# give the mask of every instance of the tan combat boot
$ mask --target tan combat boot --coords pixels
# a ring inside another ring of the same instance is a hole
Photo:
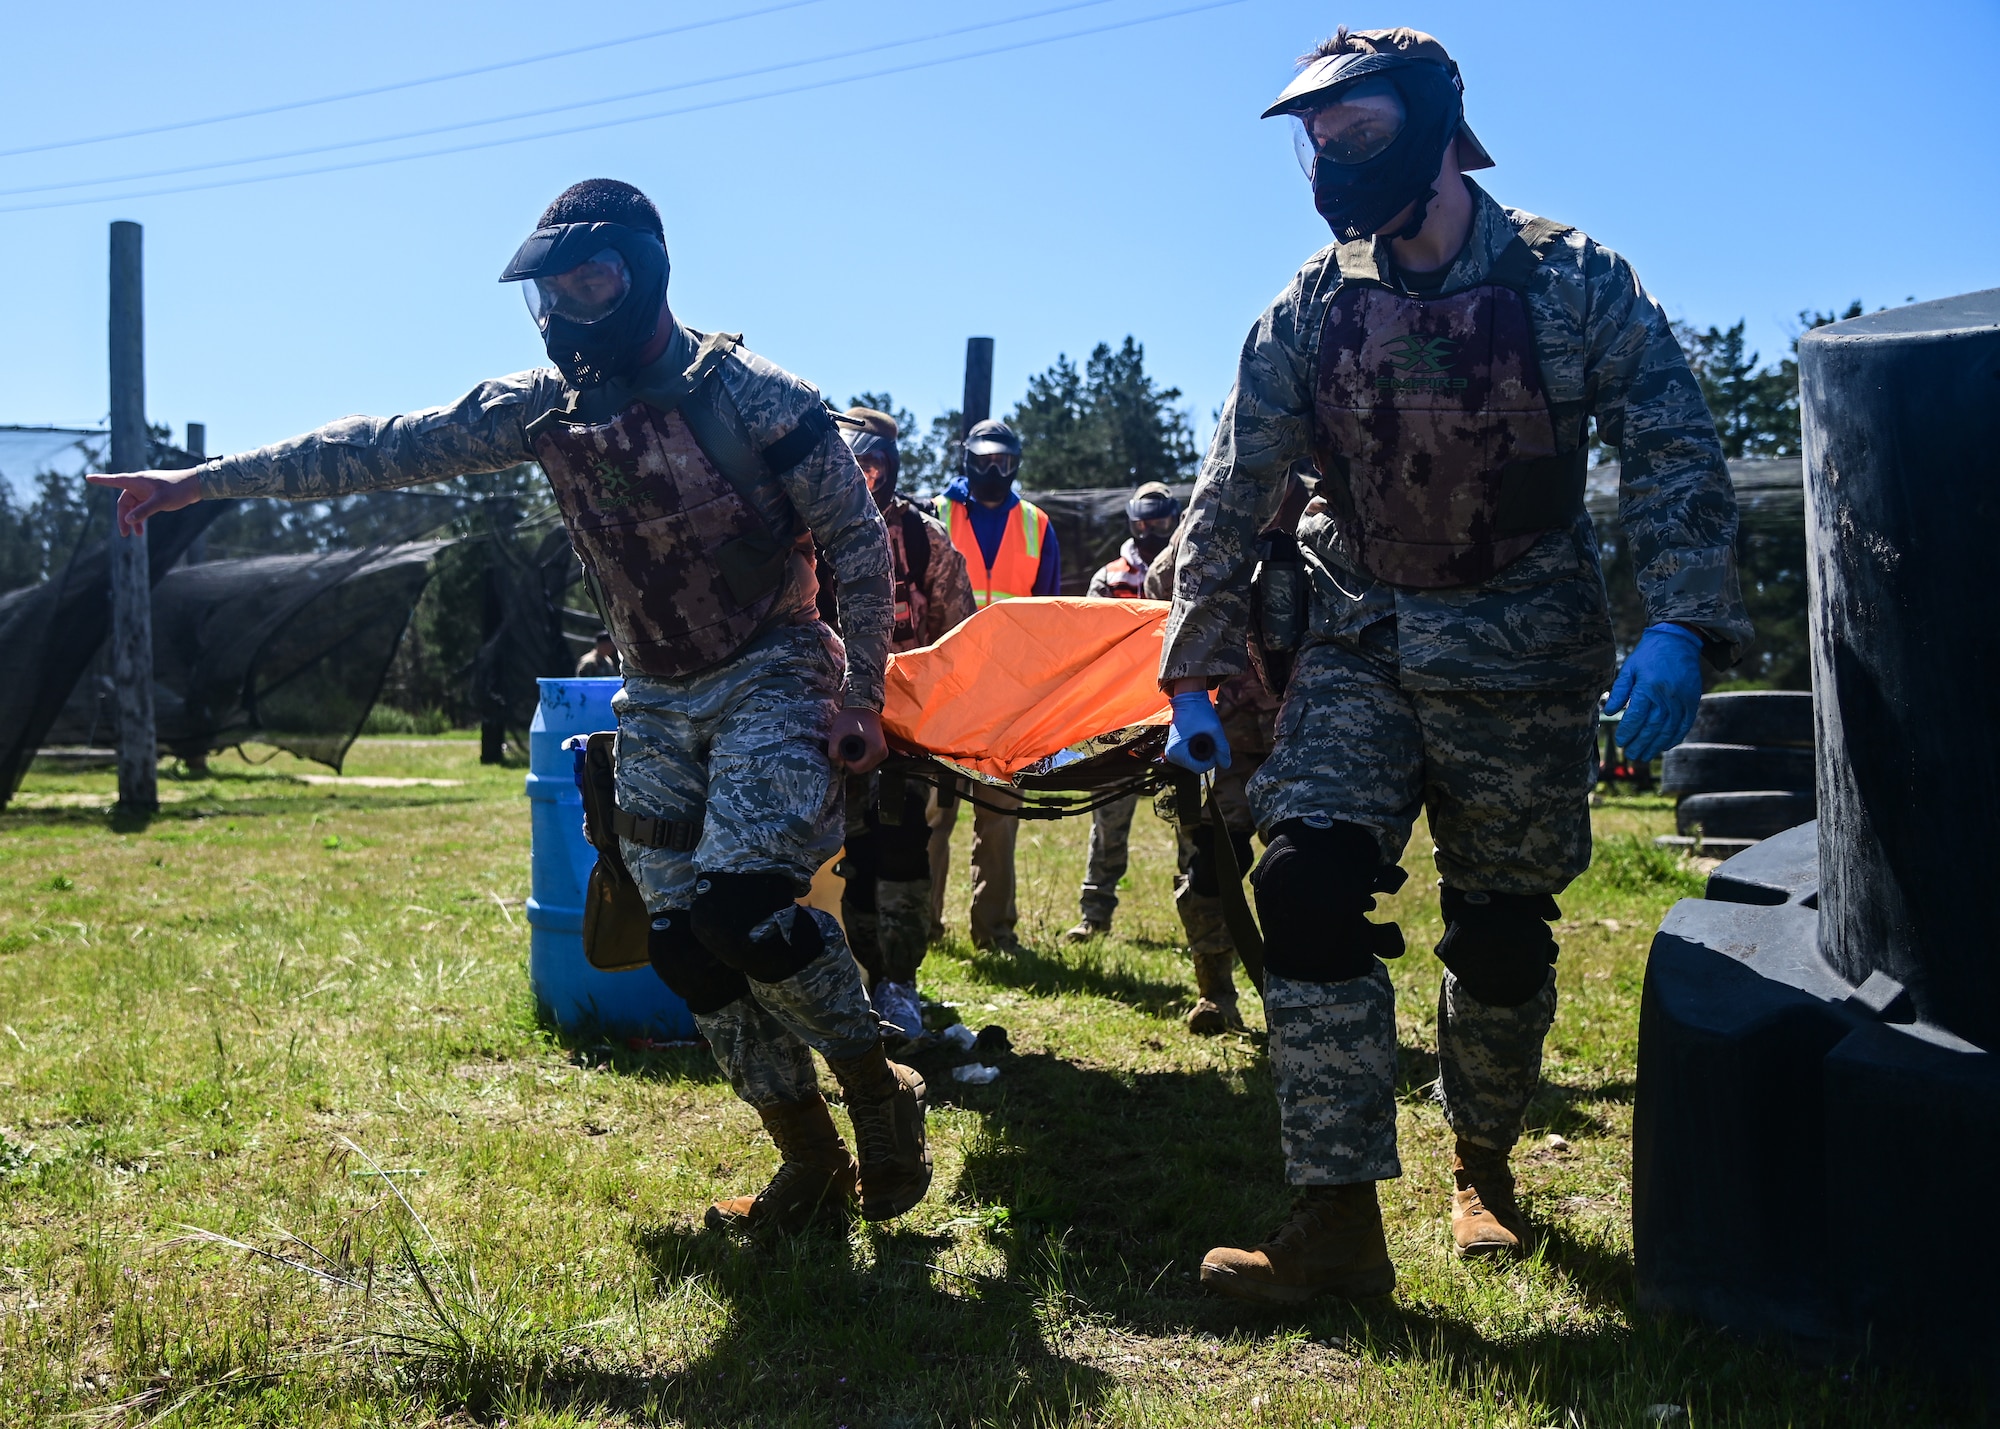
[[[907,1212],[925,1196],[933,1174],[925,1137],[926,1083],[914,1069],[890,1062],[879,1045],[866,1054],[844,1060],[827,1059],[840,1085],[854,1129],[860,1166],[861,1215],[868,1221],[886,1220]]]
[[[824,1100],[816,1091],[810,1098],[759,1109],[759,1115],[781,1154],[781,1165],[763,1191],[714,1203],[705,1214],[705,1222],[712,1229],[796,1232],[822,1213],[838,1213],[850,1205],[856,1196],[858,1167],[841,1139]]]
[[[1506,1154],[1459,1139],[1456,1144],[1452,1225],[1454,1241],[1461,1256],[1523,1255],[1529,1247],[1530,1231],[1515,1199],[1515,1183]]]
[[[1218,953],[1197,951],[1192,957],[1199,999],[1186,1018],[1186,1027],[1194,1035],[1209,1036],[1246,1030],[1239,1010],[1237,992],[1232,979],[1233,952]]]
[[[1326,1293],[1353,1300],[1385,1295],[1394,1290],[1396,1276],[1388,1254],[1374,1181],[1347,1185],[1302,1188],[1289,1219],[1263,1243],[1248,1251],[1226,1247],[1213,1248],[1203,1259],[1199,1276],[1203,1285],[1229,1297],[1266,1304],[1294,1305]]]

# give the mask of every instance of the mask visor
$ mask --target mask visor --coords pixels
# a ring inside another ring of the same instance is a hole
[[[1019,458],[1008,451],[983,454],[968,454],[966,462],[968,477],[974,479],[1012,481],[1018,468]]]
[[[1315,161],[1322,159],[1343,166],[1361,164],[1382,154],[1401,135],[1408,121],[1407,106],[1395,83],[1387,77],[1369,77],[1336,91],[1330,103],[1293,115],[1295,152],[1306,177],[1312,178]]]
[[[617,311],[631,291],[632,277],[624,259],[615,249],[605,248],[568,270],[549,277],[534,277],[522,285],[525,301],[538,326],[546,330],[550,318],[557,317],[582,326],[601,322]]]

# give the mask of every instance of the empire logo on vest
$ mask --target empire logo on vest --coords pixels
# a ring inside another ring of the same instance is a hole
[[[1379,389],[1398,391],[1446,391],[1468,387],[1468,379],[1445,375],[1433,376],[1428,374],[1446,374],[1456,360],[1461,343],[1452,338],[1404,334],[1388,339],[1386,346],[1401,349],[1401,355],[1392,357],[1390,365],[1411,376],[1384,375],[1377,378],[1374,385]]]

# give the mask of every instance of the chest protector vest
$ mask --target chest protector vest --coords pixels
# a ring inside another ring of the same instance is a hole
[[[1544,250],[1568,230],[1537,219],[1507,246],[1482,285],[1429,299],[1393,291],[1368,272],[1344,273],[1324,319],[1315,383],[1313,433],[1319,492],[1329,506],[1344,554],[1374,578],[1403,587],[1446,588],[1481,584],[1526,552],[1544,532],[1572,522],[1582,505],[1587,452],[1560,450],[1523,291]]]
[[[728,659],[766,624],[783,589],[799,583],[809,605],[814,586],[810,555],[795,538],[777,536],[746,496],[748,473],[725,474],[690,424],[714,426],[714,411],[696,411],[698,404],[728,402],[711,364],[687,398],[671,409],[636,400],[606,424],[576,424],[545,418],[531,425],[530,434],[579,556],[598,586],[604,615],[628,670],[659,677],[679,678]],[[802,564],[801,582],[787,582],[789,565]],[[711,435],[709,447],[726,444]]]

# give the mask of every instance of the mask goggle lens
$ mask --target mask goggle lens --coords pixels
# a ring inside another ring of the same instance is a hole
[[[604,320],[617,310],[631,289],[631,276],[622,255],[607,247],[583,263],[552,277],[538,277],[523,285],[524,297],[535,320],[544,330],[552,316],[585,326]]]
[[[1294,115],[1294,147],[1302,168],[1310,179],[1316,159],[1322,158],[1339,165],[1361,164],[1380,155],[1401,135],[1408,118],[1403,98],[1388,79],[1364,79],[1338,94],[1335,100],[1314,110]]]
[[[1132,534],[1136,537],[1141,536],[1149,536],[1164,539],[1171,535],[1176,525],[1176,517],[1157,517],[1144,519],[1135,519],[1131,521]]]
[[[1012,479],[1018,467],[1018,458],[1011,453],[1002,452],[986,454],[969,454],[967,465],[969,475],[975,477]]]

